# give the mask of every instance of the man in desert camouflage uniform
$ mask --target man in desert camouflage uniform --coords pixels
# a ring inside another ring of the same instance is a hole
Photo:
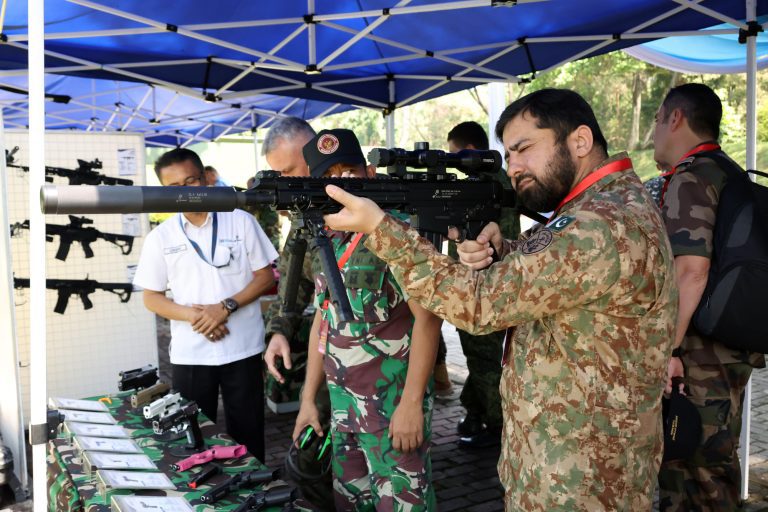
[[[556,211],[548,225],[525,233],[518,241],[503,241],[496,224],[489,224],[475,242],[465,241],[458,249],[463,264],[439,254],[413,231],[384,214],[374,203],[329,185],[327,193],[347,208],[324,219],[331,228],[368,232],[367,247],[388,263],[409,297],[462,329],[479,334],[510,328],[506,342],[501,387],[505,423],[499,468],[507,510],[544,511],[649,510],[662,451],[661,396],[666,364],[670,354],[677,308],[672,256],[659,213],[623,154],[608,159],[607,145],[590,107],[576,92],[548,89],[531,93],[508,106],[497,123],[496,135],[503,141],[510,177],[522,205],[534,211]],[[492,242],[502,260],[487,267],[491,262]]]
[[[728,348],[714,339],[702,335],[689,323],[706,287],[713,247],[713,231],[716,222],[718,199],[727,177],[714,160],[695,154],[720,149],[717,143],[722,112],[721,101],[710,88],[702,84],[685,84],[670,90],[656,115],[654,159],[665,172],[666,183],[662,200],[662,213],[672,245],[680,296],[679,311],[673,356],[669,363],[667,391],[671,391],[673,377],[683,377],[689,399],[698,409],[702,419],[702,438],[698,448],[688,459],[664,461],[659,476],[661,511],[731,511],[739,509],[741,476],[738,453],[744,391],[753,368],[765,367],[764,355]]]
[[[468,374],[460,396],[460,401],[467,413],[459,422],[456,429],[460,435],[459,444],[469,448],[496,445],[500,442],[503,420],[499,390],[501,375],[501,360],[505,332],[503,330],[483,335],[474,335],[459,328],[458,332],[462,349],[466,359]],[[449,131],[447,138],[449,152],[454,153],[464,149],[477,150],[489,150],[489,142],[485,130],[477,122],[467,121],[457,125]],[[519,234],[519,216],[514,208],[502,208],[502,216],[499,222],[502,235],[509,239],[515,239]],[[506,187],[511,186],[500,170],[495,177]],[[449,253],[456,258],[455,244],[451,242]]]
[[[430,428],[432,403],[431,380],[441,320],[405,296],[386,265],[365,247],[362,233],[334,231],[329,233],[355,319],[347,322],[339,320],[337,306],[330,300],[325,273],[318,271],[315,276],[315,304],[317,311],[310,334],[307,375],[294,431],[294,440],[308,424],[321,433],[314,396],[322,381],[327,380],[331,401],[332,466],[336,509],[340,511],[367,510],[426,511],[435,509],[435,497],[431,482],[430,449]],[[350,130],[335,129],[322,131],[304,147],[304,153],[313,177],[340,177],[344,179],[375,176],[375,167],[366,165],[358,140]]]

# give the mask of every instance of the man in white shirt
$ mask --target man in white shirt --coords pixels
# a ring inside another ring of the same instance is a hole
[[[270,263],[278,256],[274,248],[252,216],[240,210],[214,213],[198,212],[176,214],[149,233],[144,243],[134,283],[143,288],[144,305],[151,311],[171,321],[170,360],[172,364],[172,387],[186,398],[195,401],[206,416],[216,422],[219,388],[222,394],[227,432],[260,460],[264,461],[262,353],[264,349],[264,327],[258,298],[275,285]],[[202,186],[205,180],[203,166],[197,154],[187,149],[176,149],[163,154],[155,164],[155,172],[163,186]],[[166,290],[170,290],[174,298],[166,297]]]

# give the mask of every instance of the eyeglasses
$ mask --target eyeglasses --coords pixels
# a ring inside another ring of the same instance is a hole
[[[168,184],[168,186],[194,186],[195,184],[202,183],[202,175],[198,175],[200,176],[190,176],[186,178],[183,182],[179,184],[177,183]]]

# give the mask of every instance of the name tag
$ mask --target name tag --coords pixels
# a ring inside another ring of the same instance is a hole
[[[220,238],[218,242],[221,246],[231,249],[237,245],[241,240],[239,238],[232,239]]]
[[[164,248],[164,253],[165,255],[169,255],[185,251],[187,250],[187,248],[186,244],[182,244],[176,246]]]

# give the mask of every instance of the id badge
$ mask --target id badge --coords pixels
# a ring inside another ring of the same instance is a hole
[[[326,346],[328,334],[329,326],[329,321],[324,317],[321,322],[319,327],[319,331],[318,352],[324,355],[326,351]]]

